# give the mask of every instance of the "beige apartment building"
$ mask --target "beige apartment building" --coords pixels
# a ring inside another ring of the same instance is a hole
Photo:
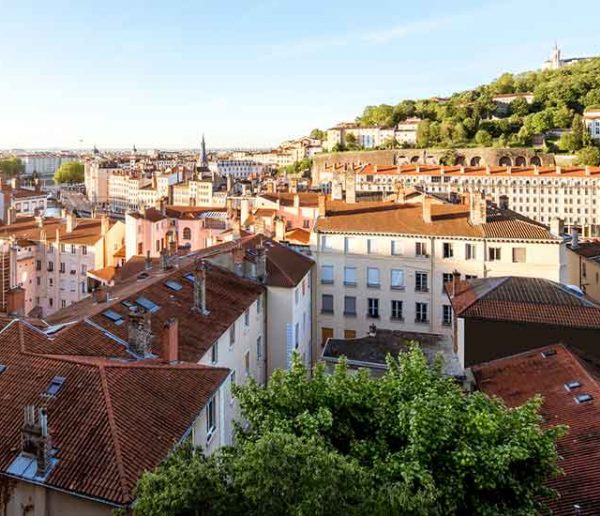
[[[556,218],[562,219],[568,230],[574,226],[581,230],[583,236],[594,236],[600,234],[600,167],[554,167],[520,166],[476,167],[425,165],[408,165],[388,166],[366,165],[356,169],[356,188],[358,192],[374,192],[395,193],[400,185],[407,189],[416,188],[430,193],[447,195],[468,192],[482,192],[497,204],[501,204],[531,219],[547,224]],[[338,176],[338,181],[348,174],[342,170]]]
[[[463,196],[462,204],[448,204],[426,195],[420,202],[349,202],[320,200],[320,212],[311,241],[312,256],[317,262],[317,298],[316,315],[319,342],[323,344],[330,338],[365,336],[371,324],[387,329],[451,335],[452,311],[442,287],[457,273],[463,278],[502,276],[532,276],[563,282],[567,279],[566,249],[562,239],[541,224],[486,202],[480,195]]]

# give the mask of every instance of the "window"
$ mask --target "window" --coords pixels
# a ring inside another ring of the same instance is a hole
[[[249,309],[246,309],[244,313],[244,323],[247,328],[249,325],[249,319],[250,314]]]
[[[71,254],[76,254],[76,246],[72,244],[71,247]]]
[[[86,275],[87,271],[87,267],[85,264],[81,266],[81,273],[82,275]]]
[[[60,252],[63,252],[64,254],[65,250],[65,244],[61,243],[60,246]]]
[[[157,312],[160,308],[161,307],[149,299],[143,296],[140,296],[140,297],[136,299],[136,304],[137,304],[146,310],[151,313],[153,313]]]
[[[344,332],[344,339],[352,339],[356,338],[356,331],[354,330],[345,329]]]
[[[321,268],[321,283],[324,284],[333,284],[334,282],[334,267],[331,265],[322,265]]]
[[[451,325],[452,321],[452,309],[450,305],[443,305],[443,313],[442,324],[447,326]]]
[[[297,349],[298,349],[299,345],[299,338],[300,334],[299,323],[296,323],[295,326],[295,331],[294,333],[295,337],[294,348]]]
[[[87,247],[86,245],[82,245],[81,247],[82,255],[87,255]]]
[[[448,259],[453,257],[453,244],[448,242],[444,242],[443,245],[443,258]]]
[[[334,300],[333,295],[323,294],[322,297],[322,313],[333,313],[334,311]]]
[[[186,240],[191,240],[191,230],[189,227],[185,227],[183,230],[183,239]]]
[[[392,300],[391,303],[391,319],[396,320],[403,320],[403,302],[399,300]]]
[[[66,308],[66,300],[61,300],[61,308]]]
[[[322,347],[326,344],[327,340],[334,337],[334,332],[333,328],[323,327],[321,329],[321,345]]]
[[[53,298],[50,297],[48,300],[49,307],[53,307]]]
[[[400,269],[391,269],[391,289],[404,289],[405,285],[404,278],[404,271]]]
[[[165,282],[165,286],[170,289],[175,291],[179,291],[182,290],[183,286],[179,283],[173,280],[168,280]]]
[[[349,286],[356,286],[357,282],[357,278],[356,269],[355,267],[344,267],[344,285]]]
[[[326,235],[322,235],[321,238],[321,250],[324,251],[330,251],[333,249],[330,238]]]
[[[417,302],[416,305],[416,309],[415,322],[420,323],[427,323],[428,321],[428,307],[427,303]]]
[[[380,284],[380,272],[378,268],[371,267],[367,267],[367,286],[370,287],[374,287],[379,288]]]
[[[428,290],[428,276],[426,272],[416,272],[415,277],[415,291],[422,292],[427,292]]]
[[[489,261],[499,261],[501,258],[501,248],[499,247],[490,247],[488,250],[488,257]]]
[[[218,361],[218,342],[215,342],[211,348],[211,362],[212,364],[216,364]]]
[[[477,275],[470,275],[466,274],[465,276],[465,280],[477,279]]]
[[[65,378],[60,376],[55,376],[46,390],[43,394],[49,396],[54,396],[59,392],[65,381]]]
[[[256,347],[257,359],[260,360],[262,356],[262,336],[258,336],[256,342]]]
[[[377,254],[379,251],[378,241],[375,239],[368,239],[367,242],[367,250],[368,254]]]
[[[427,246],[426,242],[416,242],[415,247],[415,252],[416,256],[421,257],[427,257]]]
[[[42,264],[41,260],[36,260],[36,271],[41,271],[42,265]]]
[[[446,284],[454,281],[454,278],[452,273],[443,273],[442,276],[442,292],[444,289],[444,287]]]
[[[512,257],[513,263],[525,263],[526,261],[526,248],[522,247],[516,247],[512,249]]]
[[[61,262],[60,265],[60,273],[65,273],[66,269],[66,267],[65,262]]]
[[[229,344],[231,348],[234,345],[236,336],[235,333],[235,321],[230,328],[229,333]]]
[[[394,255],[402,255],[403,253],[403,244],[401,240],[392,240],[391,245],[391,254]]]
[[[54,262],[50,261],[48,263],[48,272],[53,272],[54,268],[53,270],[53,263]]]
[[[468,243],[466,244],[465,245],[465,259],[468,260],[475,260],[476,258],[476,248],[474,244],[470,244]]]
[[[207,441],[211,441],[210,440],[216,429],[216,406],[214,397],[208,401],[206,411],[206,425]]]
[[[250,374],[250,352],[248,351],[247,350],[244,356],[244,371],[246,376],[249,376]]]
[[[377,298],[368,298],[368,309],[367,316],[371,318],[379,318],[379,299]]]
[[[356,316],[356,297],[352,296],[345,296],[344,299],[344,315],[351,316]]]
[[[311,221],[308,219],[304,219],[303,222],[303,228],[306,229],[310,229],[310,225]]]
[[[358,243],[358,239],[353,237],[345,237],[344,244],[344,249],[345,253],[356,253],[357,251]]]
[[[259,296],[257,300],[257,314],[259,314],[261,313],[262,305],[262,296]]]
[[[37,286],[40,286],[41,284],[41,279],[38,275],[36,278],[36,282]]]

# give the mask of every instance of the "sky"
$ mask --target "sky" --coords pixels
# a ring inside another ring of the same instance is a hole
[[[72,0],[0,0],[0,148],[125,148],[197,148],[203,132],[209,148],[274,146],[286,139],[300,137],[316,127],[324,129],[357,116],[366,105],[449,94],[486,83],[506,71],[517,72],[539,68],[557,40],[565,57],[600,55],[600,40],[597,36],[600,1],[509,0],[487,1],[326,0],[283,1],[275,0]]]

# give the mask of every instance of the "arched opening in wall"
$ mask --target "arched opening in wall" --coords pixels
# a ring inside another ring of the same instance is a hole
[[[515,166],[526,166],[526,158],[522,156],[517,156],[515,160]]]
[[[500,166],[512,166],[512,161],[510,157],[508,156],[504,156],[500,158],[499,163]]]
[[[183,230],[183,239],[186,240],[191,240],[191,230],[189,227],[185,227]]]
[[[456,161],[456,165],[463,166],[464,166],[466,162],[465,158],[466,157],[462,155],[458,155],[456,158],[455,163]]]
[[[475,166],[480,166],[482,160],[480,156],[475,156],[471,158],[470,162],[470,166],[477,167]]]
[[[419,162],[419,156],[413,156],[410,161],[411,164],[415,164]]]
[[[533,156],[535,157],[531,158],[530,164],[533,166],[541,166],[541,159],[537,156]]]
[[[402,165],[408,163],[406,156],[402,155],[396,157],[396,164]]]

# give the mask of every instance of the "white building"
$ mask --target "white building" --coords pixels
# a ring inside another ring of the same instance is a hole
[[[388,128],[382,127],[362,127],[355,123],[341,123],[334,127],[327,130],[327,139],[325,143],[325,149],[331,151],[334,147],[347,144],[348,136],[351,135],[355,140],[357,145],[366,149],[370,149],[386,145],[394,141],[400,144],[414,145],[416,143],[417,129],[421,120],[413,117],[401,122],[395,127]]]
[[[540,277],[558,281],[566,280],[566,250],[563,241],[541,224],[486,203],[479,195],[464,198],[465,204],[444,204],[428,195],[421,203],[372,202],[350,203],[321,199],[320,214],[312,237],[311,246],[318,270],[316,319],[318,327],[318,339],[323,345],[329,337],[351,338],[364,335],[371,324],[387,329],[450,335],[453,313],[442,288],[455,272],[466,278],[514,275]]]
[[[591,137],[596,140],[600,139],[600,109],[586,109],[583,116],[583,120],[585,125],[589,132]]]
[[[231,176],[237,179],[245,179],[252,175],[257,176],[261,174],[264,168],[263,165],[252,160],[219,160],[217,163],[217,172],[224,177]]]

